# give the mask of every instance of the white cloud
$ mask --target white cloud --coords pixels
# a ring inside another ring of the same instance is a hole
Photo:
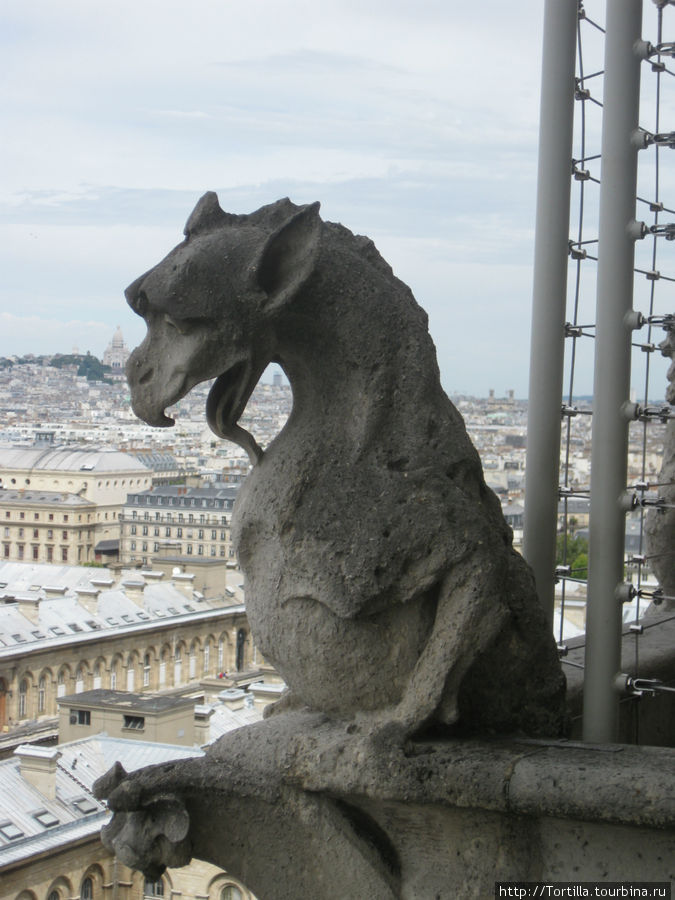
[[[447,386],[511,388],[524,395],[527,381],[542,5],[541,0],[523,0],[517,5],[491,0],[471,5],[428,0],[322,0],[250,0],[245,4],[214,0],[119,0],[113,6],[80,0],[33,0],[4,10],[0,41],[3,64],[3,139],[0,154],[0,311],[35,313],[41,321],[87,322],[93,315],[103,330],[121,324],[130,344],[142,334],[142,323],[128,313],[121,294],[127,283],[160,259],[180,239],[183,225],[197,198],[207,189],[218,190],[224,209],[245,213],[287,194],[297,203],[321,200],[323,216],[372,237],[427,310]],[[4,343],[29,340],[31,331],[5,321]],[[34,328],[33,336],[40,341],[59,330]],[[675,180],[664,167],[661,180],[665,191]],[[604,3],[587,0],[590,16]]]

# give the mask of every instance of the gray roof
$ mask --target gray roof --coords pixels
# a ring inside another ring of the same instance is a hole
[[[95,689],[74,694],[66,695],[57,699],[58,704],[72,705],[76,703],[78,707],[87,708],[115,708],[132,709],[137,712],[154,713],[160,713],[185,707],[194,707],[196,701],[191,697],[177,697],[167,694],[145,694],[128,691],[120,691],[104,689]]]
[[[0,503],[16,503],[23,506],[53,504],[61,507],[65,505],[77,507],[96,507],[95,502],[84,498],[72,493],[65,493],[61,491],[3,489],[0,495]]]
[[[33,650],[64,645],[125,633],[131,630],[156,630],[160,624],[170,624],[187,619],[216,618],[220,616],[244,611],[244,604],[228,605],[235,598],[227,595],[224,583],[222,600],[205,600],[202,594],[193,593],[191,598],[169,580],[147,577],[136,571],[124,573],[121,581],[116,582],[108,570],[99,568],[9,562],[0,564],[0,657],[23,655]],[[143,586],[143,596],[140,604],[127,592],[136,591]],[[28,606],[32,618],[24,614],[21,606]],[[78,596],[78,591],[87,601],[88,609]]]
[[[135,455],[108,449],[57,447],[48,448],[20,447],[0,448],[0,470],[23,469],[54,471],[83,471],[99,474],[110,472],[148,472],[148,468]]]
[[[61,745],[57,748],[61,755],[57,760],[55,778],[56,796],[51,800],[21,776],[19,756],[0,760],[0,872],[5,865],[28,859],[37,854],[62,849],[76,839],[97,834],[109,815],[104,805],[93,797],[92,788],[94,781],[109,770],[119,760],[128,772],[153,764],[204,755],[200,749],[181,746],[120,739],[102,734]],[[10,822],[18,835],[14,838],[7,837],[1,827]],[[43,824],[35,817],[36,812],[44,822],[55,822],[50,825]]]

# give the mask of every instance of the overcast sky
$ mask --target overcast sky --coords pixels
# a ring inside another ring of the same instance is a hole
[[[543,0],[455,2],[444,0],[246,0],[119,0],[111,5],[82,0],[25,0],[4,7],[0,32],[3,133],[0,152],[0,355],[90,350],[100,357],[119,323],[130,347],[142,340],[145,325],[125,307],[123,288],[180,242],[186,217],[205,190],[217,190],[223,209],[246,213],[286,195],[297,203],[321,200],[322,217],[369,236],[428,312],[445,389],[485,395],[489,388],[527,393],[541,42]],[[590,371],[578,387],[590,392]]]

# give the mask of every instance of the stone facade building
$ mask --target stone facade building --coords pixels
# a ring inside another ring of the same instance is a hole
[[[0,900],[105,900],[144,900],[158,897],[191,900],[256,900],[243,884],[216,866],[197,860],[184,867],[168,870],[154,881],[127,867],[101,844],[99,831],[109,818],[107,810],[92,794],[92,783],[119,759],[129,772],[146,764],[202,755],[198,748],[156,743],[151,744],[99,735],[48,748],[22,744],[11,758],[0,761]]]
[[[231,544],[230,522],[238,485],[211,485],[197,488],[167,485],[129,494],[122,513],[120,544],[120,560],[123,565],[148,565],[154,560],[165,560],[188,564],[195,559],[217,559],[235,563],[235,554]]]
[[[63,542],[71,547],[71,530],[74,525],[88,526],[72,545],[78,550],[76,556],[69,553],[67,561],[60,554],[58,541],[52,561],[75,562],[90,562],[104,554],[117,553],[119,538],[119,516],[128,493],[135,490],[146,490],[152,486],[152,471],[133,455],[111,450],[48,446],[44,447],[0,447],[0,513],[5,529],[16,521],[19,528],[24,527],[20,523],[21,502],[30,496],[33,506],[24,508],[24,521],[29,514],[32,520],[42,525],[42,519],[34,516],[41,513],[39,506],[43,497],[47,518],[44,523],[48,531],[50,521],[68,525],[69,535]],[[40,535],[32,540],[44,545],[44,554],[27,548],[30,542],[25,534],[24,560],[48,561],[47,538]],[[21,559],[18,546],[21,541],[17,532],[8,535],[10,544],[8,556],[1,547],[4,559]],[[90,517],[73,523],[69,507],[91,503],[81,514]],[[49,512],[53,512],[55,519],[49,520]],[[65,508],[55,513],[59,504]]]
[[[86,563],[95,561],[95,536],[97,509],[96,504],[77,495],[52,491],[21,490],[0,490],[0,558],[4,561],[28,561],[42,563]]]
[[[168,578],[162,572],[124,573],[116,579],[107,569],[0,563],[0,730],[6,731],[42,718],[57,716],[57,697],[98,689],[141,691],[175,690],[225,671],[244,671],[257,660],[243,603],[233,602],[234,592],[211,600],[193,589],[194,576],[177,571]]]

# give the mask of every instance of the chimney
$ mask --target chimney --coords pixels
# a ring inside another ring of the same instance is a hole
[[[20,596],[17,598],[19,611],[34,624],[39,624],[39,605],[40,601],[39,597],[32,597]]]
[[[193,590],[194,574],[181,572],[176,573],[174,569],[172,576],[172,584],[189,600],[193,600]]]
[[[244,707],[245,693],[243,690],[235,688],[230,688],[222,691],[218,694],[218,698],[228,709],[233,710],[241,709]]]
[[[122,587],[127,597],[135,602],[139,606],[143,609],[144,603],[144,598],[145,580],[130,579],[122,583]]]
[[[92,587],[88,587],[84,588],[76,588],[76,593],[79,601],[90,614],[96,614],[98,610],[98,599],[99,589]]]
[[[62,754],[58,749],[51,747],[45,747],[27,744],[23,744],[16,748],[13,754],[19,757],[21,777],[34,787],[46,798],[52,800],[56,798],[56,780],[57,762]]]
[[[210,706],[203,705],[199,704],[194,707],[194,744],[198,746],[202,746],[210,742],[210,718],[214,711]]]

